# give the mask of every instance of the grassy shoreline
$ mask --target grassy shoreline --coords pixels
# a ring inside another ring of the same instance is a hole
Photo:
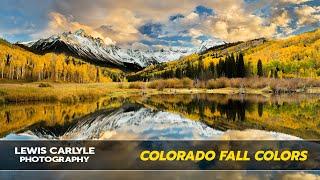
[[[222,94],[228,95],[237,94],[250,94],[266,96],[267,97],[273,94],[272,88],[252,88],[248,87],[244,88],[229,87],[225,87],[210,89],[198,87],[191,87],[187,88],[182,86],[178,88],[172,87],[166,87],[156,88],[158,87],[151,88],[147,87],[150,82],[139,82],[139,87],[136,83],[90,83],[86,84],[66,83],[49,83],[36,82],[32,83],[0,83],[0,104],[20,103],[43,102],[54,102],[71,103],[93,101],[105,96],[114,97],[125,97],[135,95],[172,94],[195,94],[199,93]],[[320,87],[311,87],[309,88],[305,88],[303,92],[299,93],[314,94],[320,94]]]

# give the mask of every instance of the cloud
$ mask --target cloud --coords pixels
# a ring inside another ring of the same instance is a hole
[[[201,30],[192,28],[189,30],[189,35],[193,37],[197,38],[203,35],[203,32]]]
[[[169,21],[175,21],[185,17],[185,16],[179,13],[180,14],[173,15],[169,17]]]
[[[80,23],[76,21],[73,21],[72,17],[66,17],[63,15],[59,13],[55,12],[51,12],[49,15],[50,19],[48,25],[44,30],[39,33],[35,33],[31,35],[35,39],[39,38],[50,37],[49,36],[64,32],[73,31],[71,32],[81,29],[85,30],[86,32],[87,33],[94,37],[98,37],[102,39],[103,39],[106,44],[114,44],[114,43],[110,38],[106,37],[105,37],[100,33],[95,30],[91,27]]]
[[[281,0],[278,2],[283,3],[287,3],[296,4],[300,4],[311,1],[309,0]]]
[[[300,26],[305,25],[311,25],[317,23],[319,23],[320,19],[320,6],[314,7],[309,6],[305,5],[301,6],[303,7],[299,7],[295,9],[295,13],[297,14],[298,20],[297,24]]]
[[[132,49],[147,50],[149,49],[149,46],[145,44],[138,42],[134,42],[136,43],[133,43],[131,47],[132,47]]]
[[[140,27],[139,28],[139,32],[142,34],[147,36],[151,38],[157,38],[163,33],[162,24],[158,23],[147,23],[145,24]]]
[[[105,22],[110,27],[111,31],[104,31],[104,29],[98,28],[98,31],[102,33],[104,35],[109,37],[115,41],[119,44],[125,44],[135,42],[139,40],[141,36],[139,32],[138,27],[142,25],[143,24],[143,20],[142,19],[137,17],[132,11],[125,9],[119,8],[121,9],[116,9],[112,11],[110,15],[105,17],[106,18],[102,21]]]
[[[274,17],[272,21],[279,26],[284,27],[288,27],[291,20],[291,18],[288,12],[286,11],[282,11],[279,16]]]
[[[86,0],[66,0],[62,1],[51,1],[47,3],[41,14],[47,11],[48,17],[47,24],[45,15],[36,16],[41,18],[41,27],[38,23],[34,23],[36,26],[31,33],[33,38],[48,36],[65,31],[73,31],[77,28],[82,28],[96,36],[101,37],[109,43],[115,43],[119,45],[129,45],[135,42],[140,42],[144,41],[171,44],[178,44],[168,40],[164,41],[157,39],[158,37],[192,36],[190,43],[199,43],[198,37],[203,35],[214,38],[219,38],[228,41],[238,41],[261,37],[276,37],[280,34],[287,35],[306,25],[312,25],[316,27],[319,20],[319,9],[315,0],[257,0],[252,1],[242,0],[177,0],[165,1],[143,0],[120,1],[106,0],[94,0],[94,3]],[[19,12],[36,12],[38,7],[30,6],[25,6],[26,2],[19,3]],[[30,19],[33,13],[28,13],[25,19]],[[1,27],[0,30],[9,31]],[[148,32],[148,27],[151,32]]]
[[[205,29],[209,30],[208,33],[213,36],[229,41],[242,41],[262,37],[271,37],[275,35],[276,31],[276,24],[272,23],[267,24],[267,20],[257,15],[255,15],[251,12],[245,11],[245,4],[235,0],[228,0],[226,4],[220,5],[215,7],[216,15],[210,19],[209,19],[204,23],[206,24]]]

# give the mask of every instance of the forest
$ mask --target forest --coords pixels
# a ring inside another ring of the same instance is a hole
[[[188,61],[184,66],[180,66],[175,69],[164,70],[157,73],[152,74],[144,73],[138,73],[127,77],[129,81],[147,81],[156,79],[160,79],[179,78],[177,79],[185,78],[189,78],[191,79],[205,81],[222,77],[231,78],[243,78],[252,76],[252,72],[249,66],[245,64],[244,57],[241,51],[239,54],[234,54],[228,55],[223,59],[221,57],[217,63],[211,62],[207,65],[204,64],[204,57],[201,55],[195,63]],[[262,77],[264,73],[263,70],[263,65],[261,60],[258,60],[257,67],[258,71],[256,75]],[[272,73],[272,77],[277,78],[279,69],[277,67]]]
[[[178,60],[162,64],[150,66],[141,71],[129,75],[127,79],[130,81],[147,81],[160,78],[166,79],[174,77],[178,78],[183,77],[188,77],[192,79],[207,79],[223,77],[231,78],[238,77],[250,77],[281,78],[318,78],[320,74],[320,29],[284,39],[257,39],[245,42],[231,43],[221,46],[211,48],[204,52],[192,54],[188,56],[182,57]],[[239,56],[241,59],[241,66],[239,63]]]
[[[89,82],[102,82],[121,81],[124,77],[123,73],[119,70],[110,68],[105,68],[93,65],[76,58],[60,54],[48,53],[44,55],[38,55],[31,52],[25,50],[4,40],[0,40],[0,78],[10,80],[19,80],[28,82],[48,80],[48,81],[63,82],[88,83]]]

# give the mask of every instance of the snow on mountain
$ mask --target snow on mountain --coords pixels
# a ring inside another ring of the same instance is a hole
[[[102,112],[89,117],[89,118],[81,120],[66,133],[59,138],[64,139],[99,139],[104,138],[110,134],[128,134],[127,139],[131,137],[139,137],[145,139],[198,139],[196,138],[205,139],[222,133],[221,131],[215,130],[200,122],[190,120],[184,118],[179,115],[167,112],[156,111],[135,105],[127,105],[109,114]]]
[[[157,140],[162,139],[166,140],[181,139],[187,139],[191,140],[196,139],[225,140],[281,140],[302,140],[301,138],[282,133],[255,129],[239,130],[229,130],[225,131],[217,130],[199,121],[195,121],[184,117],[178,114],[150,109],[140,105],[134,104],[127,104],[117,109],[111,110],[100,110],[90,114],[77,120],[72,125],[68,126],[62,131],[55,128],[43,127],[26,130],[27,131],[18,134],[12,133],[2,139],[14,139],[18,140],[37,139],[52,139],[75,140],[109,139],[136,139]]]
[[[168,140],[179,139],[187,139],[191,140],[198,139],[225,140],[230,139],[235,139],[250,140],[254,139],[269,140],[301,140],[300,138],[293,136],[277,132],[250,129],[241,131],[237,130],[219,131],[199,121],[196,121],[185,118],[180,115],[169,112],[159,111],[132,104],[128,104],[115,111],[108,113],[101,111],[79,121],[63,135],[58,139],[74,139],[78,140],[95,139],[149,139],[153,140],[162,139]]]
[[[36,40],[30,40],[32,41],[19,42],[21,41],[16,42],[16,44],[20,44],[26,46],[26,47],[30,47],[36,42],[38,41]]]
[[[59,53],[64,53],[97,63],[108,65],[113,65],[126,68],[135,69],[143,68],[149,65],[154,64],[176,60],[183,56],[185,56],[203,51],[214,46],[222,44],[226,42],[215,40],[205,40],[199,48],[173,47],[158,49],[144,49],[122,48],[115,45],[106,45],[101,38],[95,38],[86,34],[84,30],[80,29],[73,33],[69,32],[65,32],[61,34],[54,35],[46,39],[41,39],[35,42],[35,41],[20,43],[40,53],[54,52]]]
[[[185,118],[180,115],[169,112],[159,111],[151,109],[135,104],[128,104],[112,111],[100,110],[77,120],[74,124],[67,128],[66,131],[58,131],[54,128],[48,128],[43,127],[35,129],[31,129],[19,134],[10,134],[3,139],[52,139],[75,140],[106,139],[141,139],[152,140],[163,139],[167,140],[178,139],[199,139],[222,140],[250,140],[254,139],[267,140],[301,140],[300,138],[286,134],[276,132],[252,129],[242,130],[232,130],[222,131],[214,129],[200,121],[196,121]]]
[[[196,52],[199,53],[200,53],[209,49],[210,48],[221,45],[228,43],[226,42],[221,40],[215,39],[209,39],[204,41],[203,41],[199,47],[199,48],[196,49]]]
[[[170,47],[170,48],[158,50],[156,50],[151,53],[158,61],[159,62],[166,62],[176,60],[184,56],[190,55],[191,54],[195,52],[194,49],[190,48],[178,47]]]
[[[79,29],[73,33],[69,32],[65,32],[61,34],[52,36],[46,39],[41,39],[33,44],[31,47],[34,50],[43,53],[47,52],[51,52],[64,53],[72,55],[91,61],[95,63],[100,63],[108,65],[113,65],[126,68],[139,68],[144,67],[155,62],[149,59],[140,59],[130,56],[125,50],[113,45],[106,45],[101,38],[95,38],[86,34],[83,30]]]

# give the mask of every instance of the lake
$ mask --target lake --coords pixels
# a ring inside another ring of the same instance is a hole
[[[139,95],[128,97],[120,97],[116,98],[106,97],[97,101],[73,104],[53,103],[15,104],[3,105],[0,110],[0,136],[5,139],[131,139],[320,139],[320,96],[299,94],[266,97],[258,95],[228,95],[206,94],[175,94],[165,95]]]

